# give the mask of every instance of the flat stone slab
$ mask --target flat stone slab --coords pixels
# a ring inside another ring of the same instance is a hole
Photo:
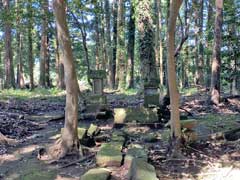
[[[128,175],[128,179],[131,180],[158,180],[157,176],[156,175],[155,169],[152,165],[141,159],[136,158],[132,160],[132,162],[131,167]]]
[[[118,125],[125,124],[136,124],[143,123],[141,124],[147,123],[145,124],[152,123],[157,123],[158,121],[158,117],[157,110],[155,109],[146,108],[142,107],[138,107],[136,108],[115,108],[114,111],[114,124]]]
[[[111,174],[111,173],[108,169],[104,168],[94,168],[96,169],[91,169],[87,171],[84,175],[82,175],[80,179],[83,180],[108,180]]]
[[[122,158],[122,154],[121,152],[122,148],[122,144],[120,143],[115,142],[112,142],[108,143],[104,143],[102,144],[100,149],[96,156],[96,164],[101,167],[112,166],[121,166]]]

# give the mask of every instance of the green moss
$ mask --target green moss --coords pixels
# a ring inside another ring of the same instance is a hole
[[[96,158],[96,162],[99,166],[103,167],[108,166],[119,166],[121,165],[122,157],[121,148],[122,150],[122,144],[120,143],[114,142],[110,142],[112,143],[106,143],[102,144],[100,149],[98,153],[97,154]]]
[[[94,168],[96,169],[91,169],[88,171],[82,176],[81,175],[81,180],[107,180],[109,177],[111,173],[108,169],[102,168]]]
[[[107,102],[107,97],[103,95],[92,95],[90,96],[89,97],[88,102],[91,104],[99,104],[97,105],[102,104],[106,104]]]
[[[140,108],[115,108],[114,111],[114,122],[115,124],[130,123],[153,123],[158,122],[158,118],[157,111],[156,111],[153,109],[149,109],[142,107],[138,107]]]

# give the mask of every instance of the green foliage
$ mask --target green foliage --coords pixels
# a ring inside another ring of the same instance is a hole
[[[60,90],[56,88],[48,89],[41,88],[37,88],[32,91],[30,91],[26,89],[23,90],[19,89],[7,89],[0,91],[0,98],[4,100],[13,98],[20,99],[38,98],[51,97],[59,97],[63,95],[64,95],[64,91]]]

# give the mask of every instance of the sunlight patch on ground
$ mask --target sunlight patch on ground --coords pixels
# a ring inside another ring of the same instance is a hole
[[[34,151],[38,148],[40,147],[37,145],[29,145],[31,146],[28,146],[21,148],[18,149],[13,153],[17,155],[17,154],[21,154],[21,155],[33,152]]]
[[[19,160],[19,157],[13,154],[4,154],[0,156],[0,165],[6,162],[12,161],[16,161]]]

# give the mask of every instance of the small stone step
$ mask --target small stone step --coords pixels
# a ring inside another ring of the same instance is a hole
[[[92,169],[88,170],[83,176],[82,175],[80,179],[83,180],[108,180],[111,175],[111,173],[108,169],[104,168],[94,168],[96,169]]]
[[[158,180],[155,169],[152,165],[141,159],[136,158],[132,160],[131,168],[130,168],[128,176],[128,180]]]
[[[102,144],[100,149],[98,153],[97,152],[96,160],[96,164],[101,167],[112,166],[119,166],[120,168],[122,161],[122,154],[121,152],[122,148],[122,144],[118,142],[112,142],[108,143],[104,143]]]

